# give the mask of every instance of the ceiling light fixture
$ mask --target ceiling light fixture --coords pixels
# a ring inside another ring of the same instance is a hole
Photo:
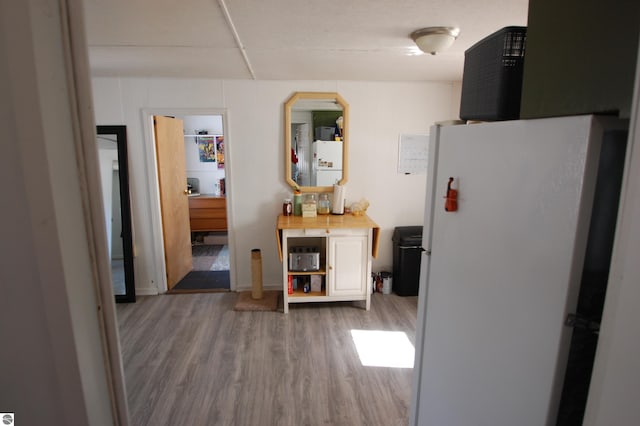
[[[410,36],[422,51],[434,55],[450,47],[458,36],[460,32],[459,28],[449,27],[428,27],[414,31]]]

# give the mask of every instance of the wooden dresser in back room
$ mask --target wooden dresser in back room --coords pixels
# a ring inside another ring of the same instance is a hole
[[[189,213],[191,232],[209,231],[227,231],[226,200],[225,196],[202,195],[195,197],[189,197]]]

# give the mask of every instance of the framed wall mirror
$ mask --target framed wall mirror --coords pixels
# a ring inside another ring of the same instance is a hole
[[[303,192],[332,192],[334,184],[347,184],[348,172],[349,106],[337,92],[295,92],[285,103],[285,179],[290,186]]]
[[[113,292],[116,302],[135,302],[135,290],[130,199],[127,152],[126,125],[110,125],[108,126],[97,126],[97,138],[100,172],[108,247],[111,259]]]

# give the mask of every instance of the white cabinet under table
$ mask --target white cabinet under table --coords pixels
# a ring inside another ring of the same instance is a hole
[[[282,263],[283,279],[284,313],[288,313],[289,303],[344,301],[365,301],[366,310],[370,310],[370,295],[371,259],[377,256],[379,229],[378,225],[365,215],[360,216],[346,215],[320,215],[315,218],[305,218],[298,216],[279,216],[276,231],[280,259]],[[320,270],[308,271],[291,271],[288,254],[295,247],[313,247],[318,249],[320,260]],[[290,295],[288,291],[290,277],[301,282],[313,276],[322,280],[322,290],[305,292],[301,284]]]

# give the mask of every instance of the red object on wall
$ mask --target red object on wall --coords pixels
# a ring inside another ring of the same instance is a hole
[[[457,211],[458,207],[457,199],[458,197],[458,191],[451,188],[454,178],[450,176],[447,187],[447,191],[445,199],[445,211],[449,212],[453,212]]]

